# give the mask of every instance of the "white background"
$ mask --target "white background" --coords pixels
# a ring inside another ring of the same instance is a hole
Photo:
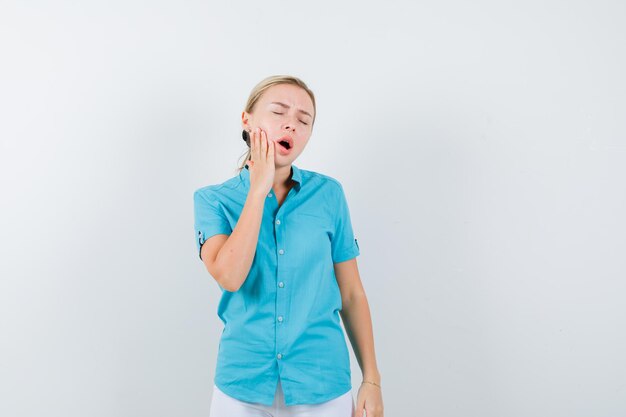
[[[92,2],[1,1],[0,8],[0,184],[2,191],[0,282],[0,415],[13,417],[208,416],[221,323],[216,314],[220,291],[196,255],[192,190],[231,178],[246,149],[240,135],[240,116],[251,88],[266,75],[289,74],[302,78],[316,94],[318,111],[313,137],[295,165],[336,177],[344,186],[360,248],[359,267],[372,312],[386,416],[565,417],[614,417],[626,415],[626,218],[626,24],[626,7],[623,1],[458,1],[419,2],[307,1],[222,2],[125,0]],[[352,356],[354,396],[361,380],[360,369]]]

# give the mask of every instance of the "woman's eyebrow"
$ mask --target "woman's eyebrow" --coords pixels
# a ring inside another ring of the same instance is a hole
[[[269,104],[277,104],[285,108],[289,108],[291,107],[283,103],[279,102],[272,102]],[[307,115],[312,118],[312,115],[309,113],[301,109],[298,109],[298,111]]]

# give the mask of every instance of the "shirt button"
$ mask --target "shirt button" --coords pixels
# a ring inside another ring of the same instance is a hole
[[[268,198],[272,197],[272,193],[269,193],[268,196]]]
[[[282,355],[283,354],[279,353],[278,352],[277,357],[279,360],[282,359]]]
[[[281,288],[285,287],[284,286],[284,284],[282,281],[278,283],[278,286]]]
[[[275,223],[278,225],[280,225],[281,222],[279,222],[281,221],[277,219]]]
[[[281,322],[283,321],[283,316],[278,316],[278,321]]]
[[[284,254],[284,250],[282,249],[280,249],[279,252],[279,254],[282,254],[280,255]]]

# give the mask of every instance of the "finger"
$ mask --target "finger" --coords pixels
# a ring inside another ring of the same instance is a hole
[[[257,129],[255,128],[252,132],[252,137],[251,141],[252,145],[251,150],[252,160],[256,160],[255,161],[259,159],[258,138],[257,133]]]
[[[268,150],[267,138],[265,132],[261,130],[260,132],[261,144],[261,155],[263,160],[267,160],[267,148]]]
[[[268,148],[268,161],[274,161],[275,149],[275,141],[271,140],[269,141],[270,145]]]
[[[364,409],[364,402],[365,402],[362,398],[358,398],[357,401],[356,411],[355,413],[356,417],[363,417]]]
[[[254,137],[254,130],[251,130],[249,133],[250,154],[252,156],[255,150]]]

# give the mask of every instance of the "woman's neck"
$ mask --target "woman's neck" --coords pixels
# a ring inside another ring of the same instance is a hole
[[[287,189],[292,185],[291,177],[291,173],[292,169],[291,165],[285,166],[276,168],[275,173],[273,188],[276,191]]]

